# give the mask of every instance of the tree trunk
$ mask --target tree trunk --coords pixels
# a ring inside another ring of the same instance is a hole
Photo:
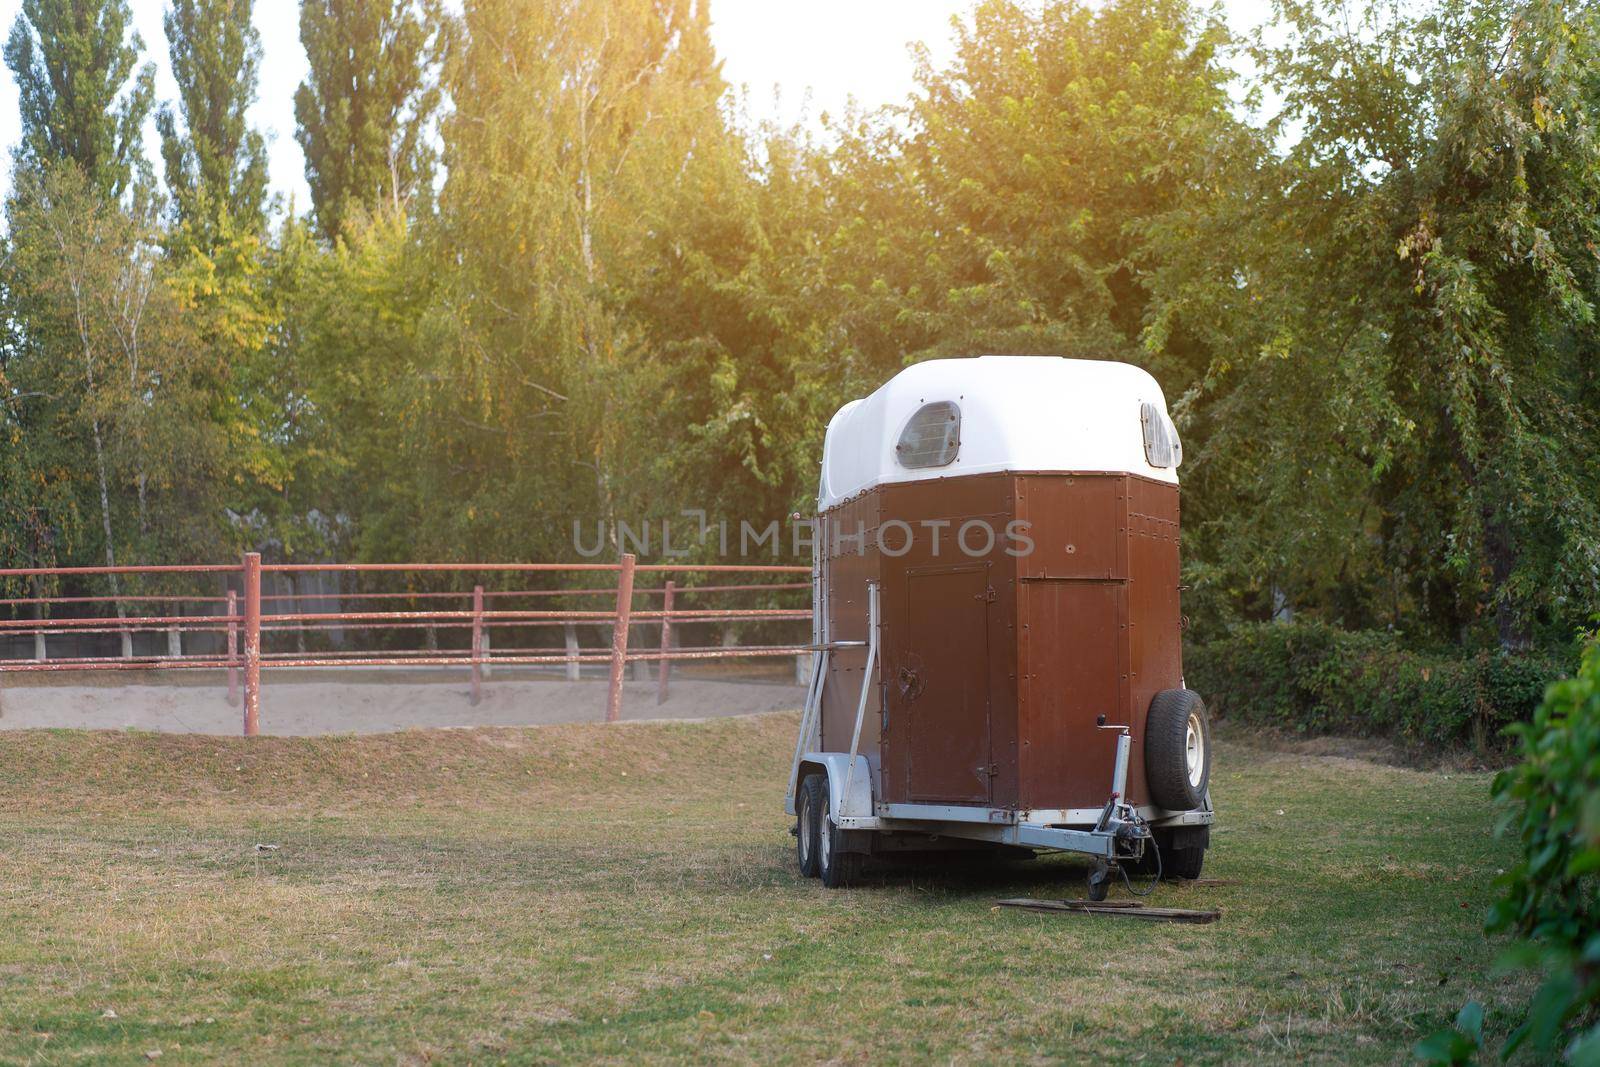
[[[35,605],[35,617],[40,626],[40,631],[34,634],[34,657],[36,661],[43,662],[47,657],[47,646],[46,635],[42,632],[43,624],[48,616],[47,610],[48,606],[42,602]],[[35,599],[43,601],[44,596],[44,579],[40,576],[35,576],[32,581],[33,592]]]
[[[1525,619],[1508,597],[1508,586],[1517,564],[1513,534],[1505,519],[1498,514],[1490,487],[1496,483],[1496,473],[1491,466],[1487,471],[1471,456],[1458,427],[1447,418],[1455,436],[1454,449],[1457,464],[1466,485],[1477,505],[1483,555],[1490,571],[1489,605],[1494,612],[1497,638],[1501,647],[1506,650],[1527,648],[1531,643]],[[1462,612],[1462,638],[1470,623],[1466,610]],[[1482,410],[1483,421],[1492,424],[1494,411]],[[1491,446],[1497,442],[1489,442],[1485,447],[1486,454],[1494,454]],[[1463,597],[1457,595],[1456,602],[1464,609]],[[1481,600],[1475,606],[1481,611],[1483,606]]]
[[[578,658],[580,654],[580,646],[576,625],[567,622],[564,626],[564,631],[567,661],[565,666],[566,680],[571,681],[579,681],[581,677],[581,664]]]
[[[1526,619],[1508,597],[1507,588],[1516,567],[1517,560],[1513,537],[1505,521],[1494,516],[1489,505],[1482,505],[1484,548],[1491,574],[1491,595],[1495,615],[1497,636],[1500,646],[1507,650],[1525,650],[1531,646],[1531,638]]]
[[[99,496],[107,568],[116,568],[107,473],[102,435],[98,418],[91,421],[96,458]],[[108,576],[117,618],[121,620],[126,618],[126,608],[120,597],[120,582],[117,574],[111,572]],[[122,658],[131,658],[133,654],[131,632],[124,627],[120,630]]]
[[[291,573],[283,575],[289,592],[291,611],[297,615],[307,613],[303,603],[300,599],[301,586],[299,578]],[[303,653],[307,652],[304,622],[296,621],[295,628],[296,652]]]

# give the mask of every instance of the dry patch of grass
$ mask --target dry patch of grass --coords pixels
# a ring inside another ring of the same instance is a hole
[[[780,796],[796,717],[776,715],[690,724],[619,724],[302,739],[63,733],[0,734],[0,1063],[139,1062],[159,1048],[165,1061],[414,1062],[949,1060],[962,1062],[1079,1060],[1392,1062],[1468,997],[1484,999],[1502,1024],[1520,992],[1483,979],[1495,951],[1478,930],[1505,847],[1491,837],[1485,775],[1431,774],[1326,756],[1221,746],[1214,788],[1221,820],[1207,869],[1229,885],[1157,890],[1156,904],[1223,907],[1224,920],[1204,928],[992,910],[998,896],[1081,894],[1082,866],[1058,858],[999,869],[885,871],[851,892],[829,892],[794,875]]]
[[[392,734],[250,739],[139,732],[26,731],[0,736],[0,812],[69,806],[87,811],[116,811],[210,805],[330,809],[439,807],[510,795],[522,804],[563,806],[579,794],[594,806],[657,788],[714,754],[747,779],[786,771],[793,717],[767,715],[689,723],[576,724],[556,727],[413,731]]]

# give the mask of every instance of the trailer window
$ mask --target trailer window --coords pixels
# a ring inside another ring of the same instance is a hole
[[[1182,446],[1176,430],[1167,414],[1156,404],[1146,402],[1141,405],[1141,418],[1145,451],[1150,465],[1159,468],[1176,468],[1182,462]]]
[[[954,402],[941,401],[924,405],[910,419],[900,437],[896,449],[898,459],[902,466],[910,469],[943,467],[955,461],[960,447],[960,409]]]

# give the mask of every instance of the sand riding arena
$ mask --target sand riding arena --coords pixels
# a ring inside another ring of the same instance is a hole
[[[0,729],[129,729],[184,733],[301,735],[386,732],[410,729],[655,719],[697,719],[798,708],[808,659],[809,567],[641,565],[629,554],[610,564],[270,564],[249,553],[236,564],[184,567],[24,568],[0,572]]]

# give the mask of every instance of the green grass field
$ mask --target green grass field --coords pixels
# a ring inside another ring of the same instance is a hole
[[[1497,948],[1479,930],[1506,847],[1492,836],[1486,776],[1417,772],[1344,759],[1275,753],[1223,738],[1212,785],[1220,819],[1206,871],[1229,885],[1160,888],[1156,904],[1221,907],[1222,921],[1201,927],[993,910],[999,896],[1081,896],[1084,865],[1053,858],[986,873],[890,872],[850,891],[829,891],[796,876],[781,798],[794,715],[689,724],[555,727],[317,739],[230,739],[119,734],[0,734],[0,1062],[268,1062],[829,1061],[1396,1062],[1470,996],[1490,1005],[1492,1027],[1503,1031],[1524,985],[1486,977]]]

